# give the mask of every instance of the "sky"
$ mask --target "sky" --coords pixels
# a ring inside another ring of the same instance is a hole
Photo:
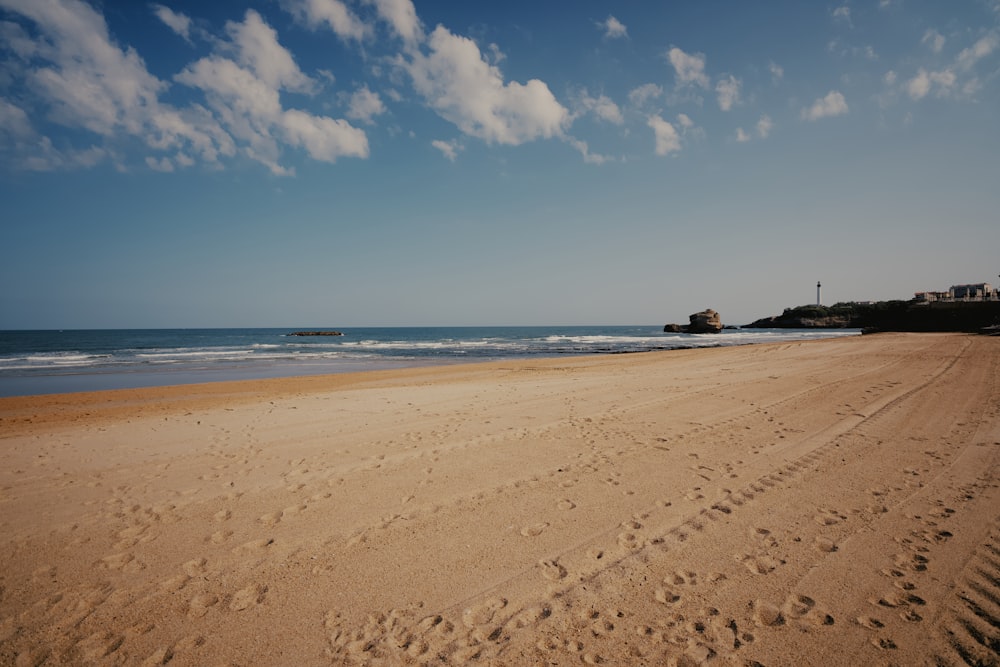
[[[816,300],[816,281],[823,283],[822,302],[899,299],[964,283],[1000,281],[1000,0],[669,1],[519,0],[484,2],[401,0],[0,0],[0,329],[190,327],[661,324],[713,307],[727,324],[740,324]]]

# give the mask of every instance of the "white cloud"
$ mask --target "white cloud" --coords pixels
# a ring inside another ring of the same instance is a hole
[[[565,136],[564,141],[569,144],[583,156],[584,163],[598,165],[615,160],[612,157],[596,153],[592,153],[589,149],[587,142],[570,136]]]
[[[84,129],[116,142],[122,136],[138,137],[149,147],[160,149],[190,145],[207,160],[214,160],[219,155],[232,153],[232,140],[202,108],[194,107],[181,111],[160,102],[158,96],[166,85],[148,72],[142,60],[132,48],[122,49],[111,41],[104,19],[88,5],[76,0],[55,0],[43,3],[26,0],[0,0],[0,4],[36,23],[38,35],[24,53],[32,57],[16,75],[24,78],[33,94],[24,100],[28,109],[67,127]],[[96,145],[80,151],[73,148],[55,149],[47,137],[41,137],[34,143],[35,158],[26,162],[30,168],[63,168],[92,166],[108,152]]]
[[[845,5],[837,8],[833,10],[832,14],[835,19],[843,20],[850,23],[851,19],[851,15],[850,8]]]
[[[33,58],[37,53],[39,46],[19,24],[8,21],[0,21],[0,44],[12,51],[21,58],[27,60]]]
[[[111,42],[105,22],[90,6],[75,0],[42,3],[29,0],[3,0],[2,4],[36,23],[40,32],[32,50],[39,61],[24,72],[31,89],[45,101],[50,118],[64,125],[83,128],[108,137],[122,127],[132,133],[139,133],[147,109],[155,103],[163,84],[147,71],[142,60],[132,48],[122,50]]]
[[[487,63],[475,43],[470,39],[455,35],[439,25],[428,39],[429,55],[414,51],[410,61],[400,60],[401,64],[411,75],[415,89],[439,115],[456,125],[463,133],[480,138],[489,143],[516,145],[536,139],[561,136],[570,119],[569,112],[554,97],[546,84],[534,78],[523,84],[513,81],[506,84],[498,68]]]
[[[193,105],[183,109],[161,106],[158,111],[150,120],[145,139],[146,144],[155,149],[168,150],[182,146],[185,142],[208,163],[217,163],[220,155],[231,156],[236,155],[236,145],[231,135],[222,128],[209,110],[199,105]]]
[[[980,38],[971,46],[962,50],[951,65],[938,70],[918,69],[917,73],[902,86],[911,99],[920,100],[930,95],[941,98],[973,98],[982,87],[981,82],[971,71],[979,61],[989,56],[1000,47],[1000,34],[994,31]],[[930,44],[936,50],[935,45],[938,35],[928,30],[922,41]],[[894,73],[892,78],[885,78],[886,83],[891,86],[896,81]]]
[[[424,35],[422,27],[413,4],[411,0],[366,0],[370,3],[374,4],[380,17],[392,27],[395,33],[401,37],[407,44],[414,44],[423,39]]]
[[[290,52],[278,42],[276,31],[263,21],[262,17],[255,11],[249,8],[242,23],[228,22],[226,27],[236,51],[238,62],[245,67],[249,67],[267,86],[276,89],[282,88],[292,91],[309,93],[315,89],[315,82],[303,73],[296,64]]]
[[[831,91],[825,96],[816,100],[810,108],[802,110],[802,117],[808,120],[813,121],[823,118],[845,114],[848,112],[848,106],[844,97],[839,91]]]
[[[761,116],[755,126],[756,133],[759,138],[764,139],[768,137],[773,127],[773,122],[767,114]],[[750,142],[753,138],[752,134],[739,127],[736,131],[736,141],[742,143]]]
[[[717,82],[716,89],[718,102],[721,110],[728,111],[740,102],[740,94],[742,81],[731,75]]]
[[[437,149],[448,159],[453,162],[457,159],[457,153],[464,149],[461,143],[456,140],[447,141],[439,140],[433,140],[431,143],[433,147]]]
[[[768,137],[774,126],[772,119],[767,114],[761,116],[756,125],[756,129],[759,137],[763,139]]]
[[[912,99],[919,100],[925,97],[936,87],[938,96],[946,96],[954,87],[958,77],[949,68],[941,71],[928,71],[921,68],[916,76],[906,84],[906,90]]]
[[[995,33],[991,33],[979,39],[972,47],[961,50],[957,58],[957,65],[964,70],[970,69],[981,59],[989,55],[1000,46],[1000,37]]]
[[[285,173],[278,163],[280,149],[271,131],[282,115],[279,92],[233,61],[216,56],[210,56],[193,63],[175,77],[178,82],[202,90],[210,107],[231,135],[244,144],[244,150],[251,158],[263,163],[276,173]]]
[[[366,24],[340,0],[286,0],[285,4],[291,12],[297,16],[314,30],[324,25],[328,26],[337,36],[344,40],[350,40],[361,41],[371,34],[371,28]]]
[[[176,12],[165,6],[155,3],[152,7],[155,14],[160,20],[177,34],[187,41],[191,41],[190,33],[191,25],[191,19],[186,15],[182,13]]]
[[[607,96],[602,94],[597,97],[591,97],[588,92],[585,88],[576,102],[582,113],[592,112],[599,118],[605,121],[621,126],[624,122],[624,117],[620,109],[616,103]]]
[[[280,163],[282,142],[302,148],[315,160],[333,162],[340,157],[368,157],[368,146],[366,133],[343,120],[310,114],[296,109],[283,110],[280,98],[280,90],[309,92],[315,83],[301,72],[289,53],[277,41],[275,32],[252,10],[248,10],[242,24],[229,23],[226,28],[233,42],[219,45],[222,52],[235,52],[239,62],[214,54],[196,61],[175,77],[178,82],[202,90],[211,109],[231,135],[241,141],[244,154],[268,167],[276,176],[293,173]]]
[[[597,24],[605,30],[604,37],[608,39],[623,38],[627,38],[628,36],[626,26],[613,16],[609,15],[607,19],[603,22]]]
[[[779,82],[784,76],[784,69],[772,61],[769,64],[769,70],[772,76],[772,81],[775,83]]]
[[[6,133],[13,139],[17,141],[25,141],[35,137],[35,132],[27,114],[24,110],[0,97],[0,132]]]
[[[290,109],[283,112],[279,125],[282,129],[287,140],[293,145],[304,148],[313,159],[332,163],[339,157],[353,157],[366,158],[369,154],[367,137],[363,131],[352,126],[345,120],[313,115],[296,109]]]
[[[674,126],[669,122],[663,119],[658,115],[650,115],[647,120],[647,125],[653,129],[655,141],[655,153],[661,156],[665,156],[673,152],[679,152],[681,148],[680,138]]]
[[[676,47],[672,47],[666,54],[675,71],[678,85],[694,84],[707,89],[710,81],[704,71],[706,60],[704,54],[688,54]]]
[[[898,76],[896,72],[892,70],[888,70],[883,77],[884,83],[888,86],[894,86],[897,80]]]
[[[676,124],[674,129],[677,130],[681,137],[685,139],[689,137],[701,139],[705,138],[705,133],[704,129],[697,126],[691,117],[683,113],[679,113],[676,117]]]
[[[661,86],[652,83],[647,83],[631,90],[628,95],[629,101],[636,107],[643,107],[651,100],[662,96],[664,91]]]
[[[921,40],[921,43],[926,45],[935,53],[941,53],[945,43],[945,37],[937,31],[933,29],[928,29]]]
[[[149,155],[145,160],[146,163],[149,168],[155,171],[164,172],[174,172],[174,166],[170,159],[166,157],[159,159],[157,159]]]
[[[375,116],[385,113],[386,109],[378,94],[369,90],[368,86],[363,86],[351,95],[347,117],[371,124]]]
[[[491,43],[488,45],[488,49],[490,56],[488,62],[495,66],[499,66],[507,57],[496,43]]]
[[[193,102],[184,107],[175,107],[158,99],[167,85],[149,72],[134,49],[113,44],[104,17],[81,0],[0,0],[0,6],[37,24],[31,48],[19,47],[28,57],[14,76],[24,79],[24,88],[30,91],[21,108],[31,117],[36,114],[68,127],[88,130],[115,147],[114,157],[120,168],[128,168],[120,151],[123,138],[134,137],[155,151],[168,151],[174,156],[151,155],[145,164],[157,170],[191,165],[196,157],[213,164],[240,151],[270,168],[275,173],[290,173],[279,162],[284,145],[300,147],[315,160],[331,161],[340,156],[367,157],[368,149],[365,133],[344,121],[282,108],[280,91],[311,93],[318,85],[301,71],[288,51],[278,43],[275,31],[254,10],[247,10],[244,21],[226,23],[227,39],[215,40],[216,52],[191,64],[174,77],[176,81],[203,91],[207,106]],[[35,137],[32,159],[23,161],[27,168],[65,168],[91,165],[113,153],[98,145],[81,150],[61,145],[57,150],[48,137]],[[153,7],[159,18],[184,33],[184,24],[175,13],[168,14]]]

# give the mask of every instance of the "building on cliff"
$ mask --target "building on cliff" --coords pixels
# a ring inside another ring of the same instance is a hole
[[[946,292],[915,292],[915,301],[920,302],[978,301],[995,301],[1000,300],[1000,292],[988,283],[980,283],[976,284],[954,285]]]

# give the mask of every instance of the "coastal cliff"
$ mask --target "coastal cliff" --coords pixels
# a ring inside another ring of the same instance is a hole
[[[1000,301],[960,301],[946,302],[884,301],[867,303],[846,302],[827,306],[811,305],[785,309],[781,315],[762,318],[744,326],[744,328],[858,328],[870,331],[943,332],[947,331],[976,332],[1000,323]]]

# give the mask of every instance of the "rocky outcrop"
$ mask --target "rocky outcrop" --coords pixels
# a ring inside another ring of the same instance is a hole
[[[763,318],[745,326],[745,328],[858,328],[867,333],[880,331],[939,332],[953,331],[976,332],[988,327],[1000,324],[1000,301],[942,301],[929,303],[913,301],[860,302],[839,303],[829,307],[813,305],[788,308],[780,315]]]
[[[664,326],[664,332],[669,333],[689,333],[693,334],[712,333],[720,333],[724,328],[718,312],[711,309],[707,309],[689,316],[690,323],[688,325],[668,324]]]
[[[723,326],[719,313],[711,309],[707,309],[689,316],[690,322],[688,329],[688,333],[721,333]]]
[[[743,328],[848,328],[854,326],[852,318],[847,316],[806,317],[786,314],[762,318],[747,325]]]
[[[298,331],[287,334],[289,336],[343,336],[342,332],[336,331]]]

